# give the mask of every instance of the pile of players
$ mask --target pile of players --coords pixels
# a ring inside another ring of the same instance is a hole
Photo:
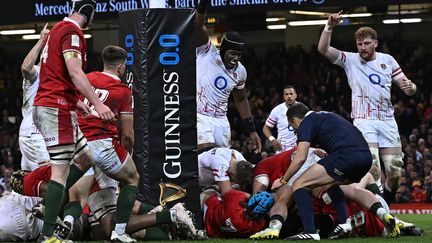
[[[377,42],[376,32],[367,26],[356,31],[356,42],[359,54],[340,51],[330,46],[331,31],[341,21],[341,12],[330,16],[320,38],[319,51],[331,61],[345,69],[353,95],[352,117],[354,125],[334,113],[310,111],[304,104],[297,102],[295,88],[289,85],[284,88],[284,102],[273,109],[262,131],[278,153],[253,166],[237,151],[230,148],[230,126],[226,117],[229,94],[233,94],[235,104],[258,153],[261,149],[261,141],[257,133],[245,91],[246,71],[240,60],[246,44],[238,32],[227,32],[218,50],[210,41],[203,21],[209,0],[201,0],[197,7],[196,16],[197,38],[197,124],[198,139],[199,182],[204,191],[200,196],[206,233],[209,237],[249,237],[253,239],[286,238],[293,240],[318,240],[324,238],[336,239],[351,236],[382,236],[397,237],[402,234],[419,234],[414,225],[399,220],[390,214],[388,206],[380,195],[380,158],[385,166],[386,182],[382,185],[384,197],[390,201],[397,188],[403,162],[398,133],[390,100],[390,87],[393,82],[408,95],[413,95],[417,88],[404,74],[395,60],[389,55],[376,52]],[[81,29],[91,23],[95,9],[95,0],[75,0],[70,16],[54,26],[50,31],[45,27],[38,42],[25,59],[22,66],[24,95],[23,120],[20,131],[20,144],[23,155],[22,169],[26,171],[15,172],[11,182],[16,192],[27,196],[14,193],[0,200],[0,211],[11,221],[2,221],[0,239],[23,241],[36,239],[40,242],[63,242],[89,236],[95,240],[107,239],[120,242],[136,242],[135,238],[159,240],[170,239],[175,231],[156,226],[176,224],[187,238],[195,238],[197,233],[189,212],[180,203],[168,210],[135,201],[139,176],[131,157],[133,145],[133,123],[131,90],[119,81],[125,70],[126,51],[116,46],[108,46],[103,51],[104,71],[86,74],[82,71],[86,61],[86,43]],[[273,137],[271,130],[276,125],[278,130],[278,138]],[[43,222],[33,217],[26,217],[29,212],[43,218]],[[87,204],[89,215],[81,214]],[[64,206],[63,219],[57,217]],[[34,65],[40,52],[40,65]],[[118,182],[123,184],[117,197]]]

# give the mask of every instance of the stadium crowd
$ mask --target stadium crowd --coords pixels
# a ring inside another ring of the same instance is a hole
[[[254,164],[274,153],[270,143],[263,135],[261,129],[264,125],[271,109],[282,101],[282,89],[286,84],[295,85],[298,95],[297,100],[302,102],[315,111],[325,110],[335,112],[350,120],[351,107],[350,92],[343,69],[333,65],[317,52],[317,46],[311,46],[309,50],[301,46],[294,46],[285,48],[282,42],[280,45],[273,45],[265,50],[256,50],[249,48],[242,61],[248,71],[247,90],[252,113],[255,118],[257,130],[263,144],[262,154],[255,154],[252,141],[246,135],[242,122],[234,106],[234,102],[230,99],[228,116],[231,126],[232,148],[242,152],[246,159]],[[392,54],[399,62],[406,75],[418,86],[417,94],[412,97],[405,96],[399,89],[393,89],[392,101],[395,106],[395,113],[399,128],[404,154],[405,168],[402,172],[401,185],[396,195],[395,202],[406,203],[432,202],[432,157],[431,153],[432,141],[432,88],[426,77],[432,76],[432,62],[429,57],[432,51],[430,47],[417,43],[407,42],[394,37],[380,41],[380,51]],[[1,169],[0,190],[2,194],[10,191],[8,179],[12,173],[20,167],[20,153],[18,143],[18,130],[21,119],[22,94],[20,66],[23,58],[7,53],[0,48],[0,126],[0,163]],[[89,61],[90,65],[87,71],[101,70],[101,63]],[[334,44],[346,50],[352,50],[356,47],[348,43],[340,44],[335,39]],[[100,60],[98,53],[91,53],[90,60]]]

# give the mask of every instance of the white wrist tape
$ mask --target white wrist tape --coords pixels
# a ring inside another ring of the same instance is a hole
[[[328,24],[327,22],[324,28],[324,31],[328,32],[332,32],[333,26],[328,25]]]
[[[273,136],[268,137],[269,141],[271,142],[276,139],[275,138],[274,136]]]

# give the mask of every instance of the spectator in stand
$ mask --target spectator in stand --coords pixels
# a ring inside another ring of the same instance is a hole
[[[256,127],[262,127],[272,108],[282,100],[281,91],[286,83],[292,83],[297,89],[297,99],[310,107],[320,108],[335,112],[349,120],[349,115],[351,111],[351,97],[346,75],[343,70],[333,65],[318,54],[316,47],[312,50],[295,47],[284,47],[285,43],[276,44],[269,47],[264,47],[255,51],[251,47],[244,56],[242,63],[248,71],[248,84],[246,90],[246,94],[250,100],[251,110],[255,117]],[[403,69],[411,71],[408,75],[417,84],[418,88],[414,104],[401,92],[392,92],[392,100],[395,105],[395,116],[399,125],[407,127],[406,135],[401,134],[401,142],[404,153],[408,144],[408,136],[413,133],[417,138],[416,145],[423,158],[420,162],[406,167],[410,167],[418,170],[418,177],[422,179],[429,174],[427,166],[432,167],[432,156],[429,151],[432,145],[432,83],[426,79],[432,75],[432,60],[428,54],[432,52],[432,45],[428,44],[423,55],[417,55],[413,52],[420,52],[413,45],[418,46],[418,43],[413,43],[408,39],[402,40],[393,38],[386,38],[386,44],[381,45],[382,52],[391,52],[402,65]],[[22,99],[20,69],[21,64],[26,54],[23,49],[22,53],[0,48],[0,150],[10,151],[11,156],[0,156],[0,164],[7,163],[15,169],[19,168],[21,159],[17,143],[18,130],[9,130],[4,127],[19,125],[22,118],[19,113]],[[235,112],[229,112],[228,117],[232,130],[232,148],[245,154],[247,148],[242,146],[249,137],[245,133],[243,121]],[[88,71],[102,70],[100,54],[88,52]],[[405,125],[407,109],[412,109],[413,114],[418,115],[419,123],[415,126]],[[307,71],[302,83],[298,83],[290,78],[295,68],[297,73]],[[266,153],[272,154],[270,142],[260,133]],[[339,43],[335,38],[331,43],[342,49],[348,49],[346,43]],[[231,98],[228,102],[229,110],[237,110]],[[7,116],[18,116],[15,125],[8,120]],[[329,94],[322,94],[322,85],[326,86]],[[326,105],[321,104],[320,97],[327,99]],[[293,62],[299,63],[294,69]],[[424,149],[422,145],[422,139],[424,139]],[[355,51],[355,45],[350,49]],[[407,162],[407,155],[403,160]],[[421,132],[417,135],[417,129]],[[410,186],[410,182],[405,182]]]
[[[411,194],[406,185],[405,184],[401,184],[399,187],[397,192],[395,196],[395,202],[398,203],[410,203],[411,201]]]
[[[425,189],[426,193],[426,202],[428,203],[432,203],[432,180],[431,176],[427,175],[426,177],[425,175],[425,182],[423,188]]]
[[[427,160],[424,164],[423,169],[423,175],[425,178],[426,180],[426,176],[429,176],[431,172],[432,168],[430,164],[431,160]]]
[[[417,180],[412,183],[412,188],[411,198],[413,203],[422,203],[426,202],[426,198],[427,196],[426,191],[422,188],[422,184],[420,180]]]

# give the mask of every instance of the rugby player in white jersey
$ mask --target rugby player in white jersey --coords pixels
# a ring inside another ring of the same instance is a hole
[[[246,69],[240,62],[241,57],[245,48],[245,43],[239,33],[232,31],[228,32],[223,39],[219,51],[211,42],[206,28],[204,25],[204,20],[206,7],[211,0],[201,0],[198,5],[196,14],[197,46],[196,52],[197,56],[196,63],[197,81],[197,121],[198,143],[198,151],[214,146],[221,147],[230,147],[231,134],[230,129],[230,125],[226,116],[229,96],[233,93],[234,102],[238,111],[246,126],[247,131],[254,144],[256,153],[261,152],[261,142],[256,130],[247,97],[245,86],[247,75]]]
[[[203,189],[210,186],[217,185],[219,188],[222,196],[228,191],[232,189],[232,184],[238,184],[241,191],[246,191],[248,186],[252,186],[253,174],[253,165],[245,160],[245,159],[241,153],[233,149],[225,148],[214,148],[210,150],[205,151],[198,155],[199,183],[200,187]]]
[[[401,169],[404,163],[398,128],[394,116],[394,110],[391,100],[391,88],[392,84],[396,84],[406,95],[411,96],[415,94],[416,90],[416,85],[405,76],[396,60],[391,55],[375,51],[378,45],[377,35],[376,31],[369,27],[361,27],[355,32],[355,37],[358,53],[347,52],[338,50],[330,45],[331,35],[334,26],[340,23],[342,11],[338,13],[331,14],[319,40],[318,51],[333,63],[345,69],[349,85],[352,91],[352,108],[351,115],[354,124],[362,133],[368,143],[372,154],[373,162],[371,170],[375,180],[380,185],[380,177],[381,173],[380,164],[380,157],[385,167],[386,181],[383,187],[385,200],[390,203],[399,185],[399,179],[401,175]]]
[[[290,106],[296,102],[297,94],[294,86],[286,85],[283,89],[283,96],[284,102],[280,104],[273,108],[263,127],[263,133],[269,140],[274,148],[276,153],[278,153],[289,150],[296,146],[297,137],[295,133],[293,128],[289,124],[286,115],[286,113]],[[271,130],[275,125],[277,128],[277,139],[273,136]]]
[[[42,221],[34,217],[26,217],[31,213],[32,207],[38,203],[43,198],[35,197],[30,197],[24,196],[13,192],[5,196],[0,197],[0,213],[3,217],[0,217],[0,241],[28,241],[35,240],[38,236],[41,231],[42,227]]]
[[[50,160],[44,140],[42,136],[34,124],[32,115],[33,111],[33,103],[39,84],[39,78],[40,66],[35,64],[43,45],[45,39],[49,32],[46,24],[40,34],[40,38],[27,55],[22,63],[21,70],[23,77],[23,82],[22,86],[23,90],[23,98],[22,113],[23,119],[20,126],[19,135],[19,145],[22,156],[21,165],[21,170],[32,171],[41,165],[46,163]]]

